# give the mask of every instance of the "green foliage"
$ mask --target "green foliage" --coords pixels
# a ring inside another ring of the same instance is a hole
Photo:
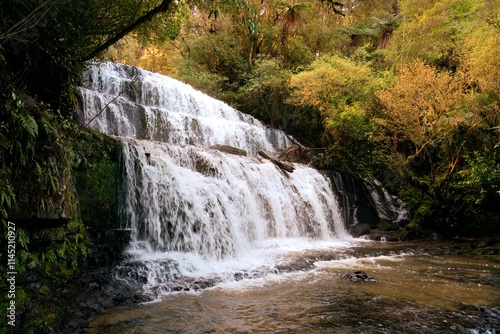
[[[466,159],[466,164],[456,175],[457,180],[453,183],[453,187],[456,192],[461,194],[461,198],[468,203],[476,205],[482,205],[487,200],[500,200],[500,166],[496,160],[490,156],[481,156],[476,153]]]
[[[53,110],[50,105],[35,102],[32,98],[24,94],[16,95],[13,90],[8,99],[4,102],[5,108],[0,114],[0,126],[6,130],[4,137],[0,145],[0,162],[2,178],[2,184],[0,185],[3,211],[12,216],[21,216],[40,215],[44,217],[60,214],[70,214],[70,208],[65,205],[70,202],[71,193],[68,184],[70,184],[71,150],[65,142],[75,129],[75,125],[67,119],[63,118],[57,110]]]
[[[330,158],[334,166],[348,171],[367,172],[374,166],[373,150],[376,148],[369,142],[369,137],[373,129],[372,125],[366,112],[362,107],[360,103],[354,103],[350,105],[343,105],[339,106],[335,113],[326,117],[325,122],[325,131],[333,144],[329,150]],[[350,162],[357,161],[356,167]]]
[[[21,0],[8,0],[3,3],[0,24],[0,55],[6,61],[0,68],[0,78],[4,87],[9,85],[8,78],[22,72],[23,79],[15,84],[26,87],[31,94],[46,102],[57,103],[65,102],[70,83],[79,77],[84,62],[96,56],[135,28],[140,28],[139,35],[145,40],[163,40],[177,36],[183,15],[173,11],[185,12],[183,1],[179,2],[156,0],[152,1],[138,0],[117,1],[89,0],[76,2],[68,0],[50,1]],[[172,2],[172,12],[167,10]]]
[[[160,45],[173,40],[179,36],[183,22],[187,19],[188,13],[188,7],[185,1],[175,1],[169,6],[169,10],[164,14],[155,16],[151,21],[146,24],[139,27],[135,34],[140,42],[144,45],[155,44]]]
[[[38,125],[35,120],[31,115],[21,114],[19,116],[20,123],[23,129],[30,137],[35,138],[38,136]]]
[[[284,103],[284,99],[288,92],[285,88],[290,80],[290,72],[282,68],[281,61],[268,57],[259,57],[252,69],[251,73],[246,78],[245,85],[242,85],[235,96],[235,103],[239,109],[252,115],[260,119],[277,128],[287,129],[293,121],[293,114],[285,112]]]
[[[290,85],[294,90],[291,96],[291,102],[298,105],[307,105],[319,109],[325,116],[332,112],[330,108],[344,104],[349,104],[362,99],[365,91],[364,85],[366,84],[371,74],[371,69],[366,65],[335,55],[331,56],[325,56],[315,61],[304,71],[292,76]]]

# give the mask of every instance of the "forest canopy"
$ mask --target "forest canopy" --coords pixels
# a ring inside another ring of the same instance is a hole
[[[107,52],[111,59],[170,75],[292,134],[306,145],[326,148],[328,153],[321,165],[355,174],[374,174],[412,207],[414,218],[407,228],[417,235],[425,230],[437,230],[448,237],[460,232],[498,231],[500,215],[494,209],[500,202],[499,163],[500,123],[500,0],[442,0],[438,1],[422,0],[393,1],[359,0],[344,2],[320,1],[198,1],[186,2],[188,9],[177,38],[158,44],[142,43],[138,37],[130,36]]]

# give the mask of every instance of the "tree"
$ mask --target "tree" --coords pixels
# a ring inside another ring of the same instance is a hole
[[[336,31],[337,34],[344,34],[350,37],[351,45],[352,46],[356,47],[361,45],[361,40],[363,37],[375,40],[378,48],[383,49],[387,48],[390,42],[393,32],[399,25],[402,19],[400,15],[394,15],[387,12],[383,12],[371,17],[364,21],[360,22],[354,26],[343,27],[339,27]]]
[[[282,45],[289,34],[293,32],[296,28],[301,18],[301,12],[302,12],[310,8],[310,3],[302,3],[294,1],[289,3],[284,1],[279,1],[276,6],[281,10],[278,14],[282,23]]]
[[[406,159],[405,168],[407,168],[411,163],[425,155],[430,159],[429,148],[436,149],[439,144],[445,142],[446,137],[450,135],[450,130],[459,123],[465,120],[464,116],[457,109],[463,96],[462,83],[460,79],[443,72],[439,72],[436,68],[426,65],[419,59],[399,68],[396,84],[392,87],[376,94],[386,109],[387,117],[387,131],[398,141],[409,141],[413,147],[413,151]],[[460,156],[449,151],[451,158],[445,175],[451,174],[454,170]],[[431,178],[436,178],[435,169],[431,171]]]
[[[175,7],[172,0],[135,0],[119,1],[89,0],[76,2],[68,0],[47,0],[40,4],[34,0],[7,0],[2,4],[0,26],[0,54],[3,61],[0,69],[2,73],[3,87],[10,85],[22,86],[26,85],[32,93],[47,101],[54,103],[60,100],[61,87],[69,87],[69,81],[79,76],[83,63],[99,55],[109,47],[131,32],[149,25],[159,27],[154,18],[162,16],[167,21],[169,17],[166,11]]]
[[[399,28],[394,31],[391,45],[388,49],[387,58],[397,65],[407,63],[416,59],[421,59],[428,63],[454,70],[456,59],[451,59],[460,50],[460,37],[463,30],[463,23],[471,16],[471,0],[444,0],[438,1],[422,0],[400,1],[400,15],[404,18]]]
[[[500,68],[498,65],[500,62],[500,31],[498,27],[495,23],[500,15],[500,1],[497,0],[493,1],[478,1],[474,8],[477,16],[482,19],[471,21],[466,27],[463,36],[460,40],[463,45],[461,59],[464,64],[464,70],[467,74],[470,82],[483,92],[493,92],[500,95]]]
[[[304,106],[310,106],[316,108],[325,116],[342,103],[350,104],[358,100],[363,91],[363,84],[372,72],[369,67],[338,56],[324,56],[318,60],[314,61],[308,69],[293,76],[290,83],[293,90],[291,100],[294,104]]]

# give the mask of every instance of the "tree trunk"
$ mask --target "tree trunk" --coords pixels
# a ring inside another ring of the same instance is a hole
[[[292,165],[286,164],[278,160],[272,156],[271,155],[271,154],[263,150],[261,150],[257,153],[261,156],[267,159],[268,159],[281,169],[287,172],[292,173],[295,169]]]

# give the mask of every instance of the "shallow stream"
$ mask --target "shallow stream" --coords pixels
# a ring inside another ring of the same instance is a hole
[[[444,244],[381,243],[362,241],[352,241],[347,243],[280,253],[274,257],[276,271],[265,269],[259,277],[246,279],[241,275],[235,275],[212,287],[196,291],[186,291],[164,294],[154,302],[110,309],[90,322],[87,333],[319,333],[500,333],[500,264],[485,256],[457,255]],[[353,273],[360,270],[373,279],[355,281],[341,277],[346,273]]]

